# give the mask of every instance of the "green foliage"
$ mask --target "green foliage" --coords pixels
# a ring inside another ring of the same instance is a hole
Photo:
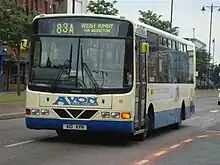
[[[159,15],[150,10],[146,11],[143,11],[139,10],[140,16],[139,21],[143,23],[157,28],[167,32],[171,33],[175,35],[178,35],[178,31],[179,27],[173,27],[171,30],[170,27],[170,23],[169,21],[165,21],[161,19],[162,17],[162,15]]]
[[[202,73],[207,72],[208,66],[211,60],[211,59],[208,55],[207,51],[203,50],[196,50],[196,68],[198,72]]]
[[[220,88],[220,75],[219,77],[220,69],[220,64],[218,65],[213,66],[213,71],[211,77],[211,79],[214,83],[217,88]]]
[[[21,39],[30,37],[29,36],[31,31],[31,23],[34,16],[38,14],[39,13],[34,13],[27,16],[26,13],[24,6],[25,5],[16,4],[14,1],[10,0],[1,0],[0,3],[0,17],[1,15],[0,24],[0,39],[6,42],[7,44],[8,45],[14,47],[19,45],[21,40]]]
[[[90,1],[88,6],[87,7],[87,11],[88,11],[95,14],[113,15],[118,15],[118,9],[117,9],[113,6],[118,2],[115,0],[111,3],[112,2],[107,2],[104,0],[98,0],[96,1]]]

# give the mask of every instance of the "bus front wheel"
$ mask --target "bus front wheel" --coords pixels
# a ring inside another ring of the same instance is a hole
[[[182,121],[185,117],[185,106],[183,102],[180,113],[180,118],[179,122],[174,124],[174,129],[178,129],[177,130],[181,128],[182,124]]]

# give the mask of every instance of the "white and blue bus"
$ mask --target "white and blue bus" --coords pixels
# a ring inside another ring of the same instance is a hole
[[[193,43],[182,38],[141,23],[137,23],[121,17],[101,15],[83,14],[46,14],[35,17],[33,21],[33,32],[31,42],[29,76],[26,94],[26,126],[30,129],[42,129],[55,130],[60,135],[65,135],[66,132],[73,131],[122,133],[126,134],[135,135],[143,141],[152,130],[170,125],[180,128],[182,121],[190,117],[195,111],[195,47]]]

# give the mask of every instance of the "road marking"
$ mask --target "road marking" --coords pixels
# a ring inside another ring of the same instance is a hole
[[[180,144],[177,144],[169,147],[172,149],[176,148],[180,146]]]
[[[209,111],[212,113],[216,113],[220,110],[213,110]]]
[[[209,138],[213,137],[220,136],[220,133],[216,133],[214,134],[208,134],[210,135],[204,134],[205,135],[196,136],[192,138],[187,139],[183,141],[178,144],[173,145],[169,147],[164,148],[163,151],[161,148],[161,151],[154,154],[153,153],[149,155],[142,160],[137,163],[136,162],[133,164],[138,165],[146,165],[150,163],[156,159],[159,159],[161,155],[165,154],[165,155],[171,152],[177,148],[178,147],[184,146],[185,145],[182,143],[188,143],[192,141],[195,141],[199,139],[200,141],[203,138]],[[185,144],[186,145],[188,144]]]
[[[193,139],[188,139],[182,142],[187,143],[193,141]]]
[[[186,120],[186,121],[190,121],[201,118],[199,117],[194,117]]]
[[[153,155],[156,156],[160,156],[166,153],[166,151],[161,151],[155,154]]]
[[[202,125],[201,129],[202,128],[204,128],[210,125],[211,124],[212,124],[211,120],[212,121],[215,119],[213,118],[210,119],[205,121],[206,124]]]
[[[137,165],[144,165],[144,164],[149,162],[149,160],[143,160],[139,162],[138,161]]]
[[[37,140],[27,140],[29,141],[25,141],[12,144],[4,146],[7,148],[13,147],[16,146],[25,144],[30,143],[35,141]]]
[[[210,119],[205,121],[205,123],[207,123],[214,120],[214,118],[210,118]]]
[[[202,136],[197,136],[197,138],[204,138],[209,136],[207,135],[200,135]]]
[[[44,137],[36,139],[29,140],[21,142],[14,143],[12,144],[6,145],[3,147],[8,148],[13,147],[25,144],[37,141],[42,140],[49,138],[51,138],[55,137],[55,135],[51,135],[51,136]]]

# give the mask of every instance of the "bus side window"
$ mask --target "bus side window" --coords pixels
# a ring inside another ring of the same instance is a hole
[[[140,37],[136,35],[135,45],[136,59],[136,82],[140,82],[139,77],[139,73],[140,75],[139,70],[139,56],[140,58],[139,53],[140,46],[139,43]]]
[[[148,82],[151,83],[156,83],[158,81],[157,66],[157,56],[159,45],[159,40],[158,35],[149,31],[148,32],[147,41],[149,44],[149,49],[148,64],[147,63],[148,69]]]

